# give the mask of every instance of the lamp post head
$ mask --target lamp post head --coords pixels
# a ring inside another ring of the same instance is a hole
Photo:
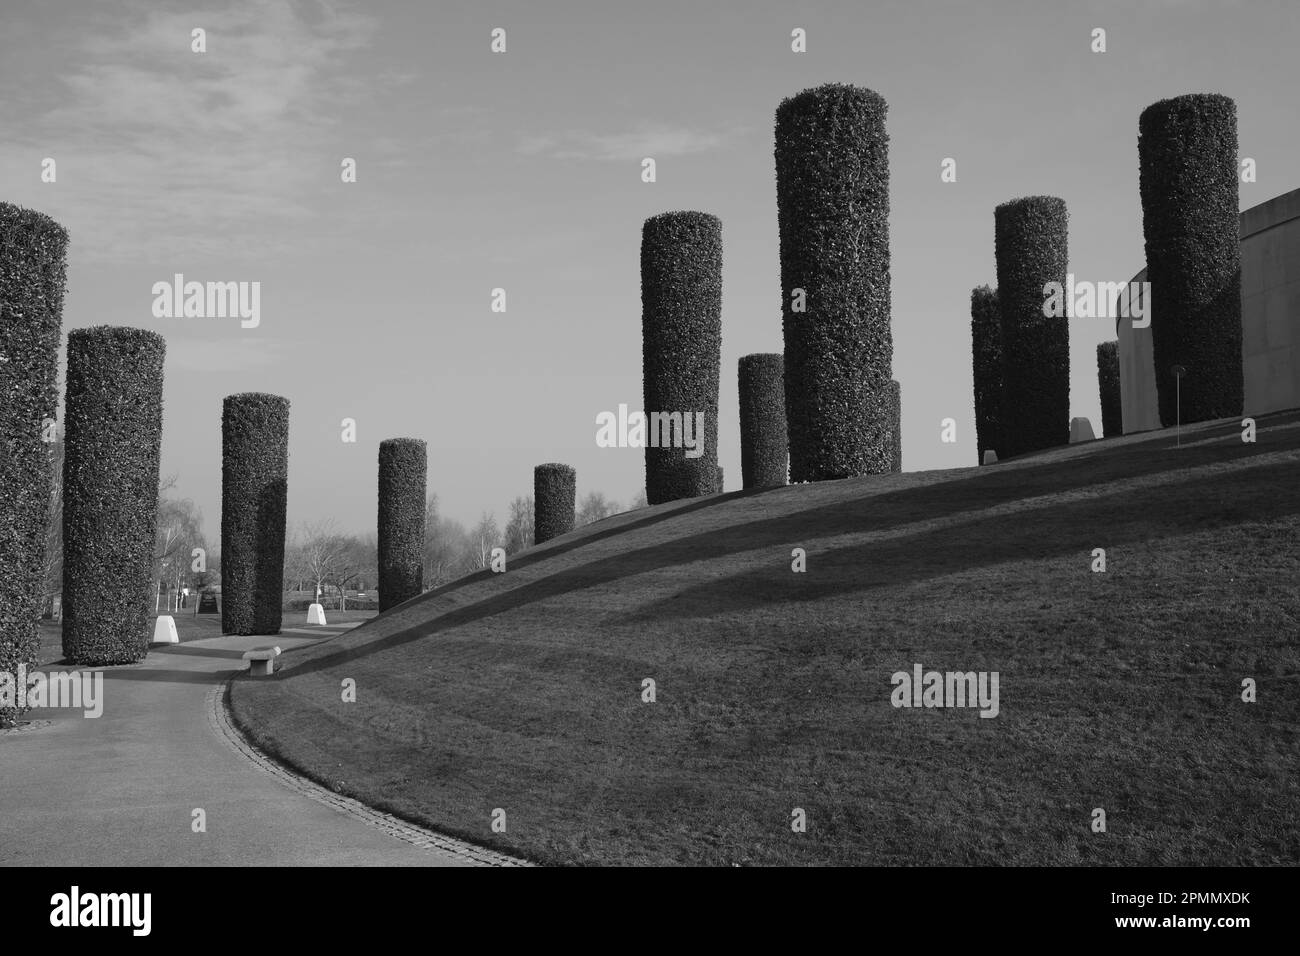
[[[1186,368],[1181,365],[1174,365],[1171,369],[1172,374],[1177,378],[1183,377],[1186,373]]]

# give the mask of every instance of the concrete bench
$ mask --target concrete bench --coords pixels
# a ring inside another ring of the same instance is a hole
[[[272,647],[247,651],[243,654],[243,659],[248,661],[250,674],[257,674],[256,666],[259,662],[265,665],[262,674],[267,677],[273,674],[275,658],[281,654],[280,647]]]

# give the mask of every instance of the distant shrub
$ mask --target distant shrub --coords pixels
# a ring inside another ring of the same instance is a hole
[[[227,635],[278,634],[282,622],[281,591],[283,578],[287,492],[289,400],[264,393],[242,393],[226,397],[223,404],[222,520],[221,524],[222,630]]]
[[[20,665],[34,667],[39,646],[38,625],[44,593],[44,566],[53,481],[51,445],[45,441],[45,421],[57,415],[57,365],[66,274],[67,233],[62,226],[44,214],[7,203],[0,203],[0,502],[0,672],[16,674]],[[16,707],[0,706],[0,726],[8,726],[21,715]]]
[[[739,404],[741,448],[742,487],[751,488],[786,485],[788,473],[788,442],[784,388],[784,357],[779,353],[756,353],[740,357],[738,365]]]
[[[380,442],[378,460],[378,563],[380,610],[385,611],[423,592],[423,555],[425,530],[427,464],[427,450],[425,441],[409,438],[396,438]]]
[[[1149,312],[1160,417],[1165,426],[1175,423],[1179,395],[1183,423],[1240,415],[1243,407],[1243,387],[1237,119],[1235,101],[1220,94],[1191,94],[1157,102],[1143,110],[1139,123],[1139,171],[1147,270],[1151,296]],[[1171,371],[1174,365],[1184,366],[1188,371],[1179,388]]]
[[[1103,437],[1115,437],[1123,434],[1122,419],[1121,386],[1117,340],[1097,344],[1098,377],[1102,417]]]
[[[704,212],[667,212],[644,221],[640,258],[643,313],[643,379],[645,414],[656,412],[678,413],[694,427],[696,413],[704,413],[704,446],[698,458],[688,458],[683,447],[649,447],[655,428],[649,423],[645,453],[648,503],[652,504],[713,493],[717,485],[717,415],[720,367],[722,242],[720,220]]]
[[[889,224],[889,165],[885,99],[871,90],[837,83],[808,89],[782,102],[776,111],[775,150],[783,307],[785,396],[787,412],[790,482],[803,482],[889,472],[894,462],[888,407],[892,360]],[[795,290],[803,290],[803,311],[796,311]]]
[[[1065,202],[1057,197],[1035,196],[1004,203],[995,209],[995,244],[998,284],[997,297],[1000,307],[1003,380],[1002,430],[999,439],[1007,448],[997,448],[1000,458],[1068,444],[1070,423],[1069,394],[1069,332],[1067,317],[1044,317],[1045,283],[1067,281],[1068,239],[1068,215]]]
[[[1003,377],[1001,346],[1001,320],[997,292],[986,285],[971,290],[971,321],[975,419],[977,439],[977,462],[983,463],[985,450],[1001,450],[1003,455],[1010,455],[1009,449],[1003,446],[1000,431],[1003,396]]]
[[[575,523],[576,493],[576,473],[572,467],[561,463],[547,463],[535,467],[534,474],[534,540],[537,545],[573,530]]]
[[[63,522],[64,562],[62,649],[67,661],[81,665],[110,665],[136,662],[146,657],[153,633],[153,567],[156,542],[165,340],[155,332],[134,328],[103,326],[72,331],[68,337]]]

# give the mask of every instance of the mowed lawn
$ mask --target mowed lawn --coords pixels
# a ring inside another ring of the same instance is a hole
[[[1235,421],[1183,428],[1181,449],[1169,431],[1063,448],[990,467],[847,480],[683,501],[616,516],[521,554],[504,574],[481,573],[431,592],[337,638],[288,654],[274,679],[238,678],[231,691],[236,720],[267,750],[334,789],[446,832],[551,864],[1296,864],[1300,849],[1300,414],[1260,417],[1257,443],[1243,443]],[[891,674],[923,669],[999,672],[999,715],[983,720],[976,709],[893,708]],[[807,549],[807,573],[790,571],[794,547]],[[1093,548],[1106,549],[1106,573],[1091,572]],[[1258,702],[1241,701],[1243,678],[1256,681]],[[1093,809],[1106,811],[1106,833],[1092,832]],[[794,808],[806,811],[806,833],[791,830]],[[656,702],[642,702],[643,679],[656,681]],[[356,680],[356,703],[342,701],[342,682]],[[505,810],[506,832],[491,830],[495,809]]]

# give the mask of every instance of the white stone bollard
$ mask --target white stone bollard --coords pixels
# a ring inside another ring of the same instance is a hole
[[[324,610],[322,605],[318,603],[314,603],[309,606],[307,624],[326,625],[326,619]]]
[[[167,615],[156,617],[153,638],[153,643],[164,643],[169,644],[180,643],[174,617]]]
[[[986,465],[997,463],[998,460],[996,451],[992,449],[986,449],[984,453],[983,464]]]
[[[1072,419],[1070,429],[1070,443],[1072,443],[1097,440],[1090,420],[1086,417],[1077,417]]]

